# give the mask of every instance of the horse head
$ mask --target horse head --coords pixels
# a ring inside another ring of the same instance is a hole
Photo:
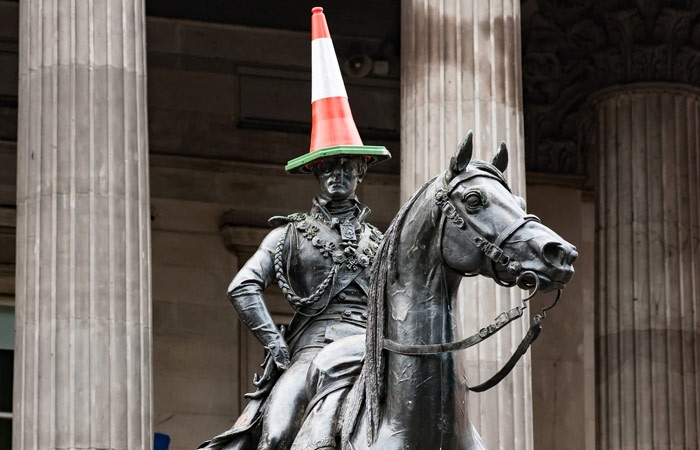
[[[449,168],[441,178],[443,184],[435,195],[435,201],[444,213],[441,227],[442,239],[441,243],[443,260],[446,266],[466,276],[483,275],[490,277],[499,284],[541,291],[560,289],[572,278],[574,271],[572,264],[578,255],[576,248],[540,222],[537,216],[526,214],[524,199],[513,194],[503,174],[508,164],[508,153],[505,143],[501,144],[492,162],[472,161],[472,132],[470,131],[451,161]],[[463,251],[475,247],[480,251]]]

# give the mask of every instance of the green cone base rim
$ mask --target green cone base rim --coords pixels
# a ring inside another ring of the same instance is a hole
[[[308,165],[315,160],[328,157],[345,155],[352,156],[364,156],[368,157],[368,166],[373,165],[391,158],[390,152],[383,146],[335,146],[316,150],[288,161],[285,170],[291,173],[312,173]]]

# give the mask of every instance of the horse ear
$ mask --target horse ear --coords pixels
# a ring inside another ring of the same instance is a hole
[[[505,142],[501,142],[498,150],[492,161],[492,165],[496,167],[500,171],[504,174],[508,164],[508,151]]]
[[[470,130],[465,138],[459,146],[456,154],[451,158],[450,165],[450,169],[453,177],[464,171],[472,158],[473,146],[473,132]]]

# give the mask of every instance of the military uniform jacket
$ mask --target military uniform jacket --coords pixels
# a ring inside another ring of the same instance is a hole
[[[331,214],[322,199],[316,199],[310,212],[274,217],[269,221],[275,228],[264,240],[258,250],[236,275],[229,289],[229,297],[245,325],[265,344],[270,335],[277,332],[276,326],[271,328],[272,320],[264,304],[263,291],[271,282],[277,282],[297,312],[286,336],[292,350],[307,345],[315,339],[305,336],[311,333],[322,333],[322,328],[331,326],[327,322],[346,322],[365,328],[362,319],[358,314],[364,315],[369,284],[369,271],[379,246],[382,236],[378,229],[364,221],[370,210],[357,201],[354,215],[342,219]],[[350,332],[341,330],[340,335]]]

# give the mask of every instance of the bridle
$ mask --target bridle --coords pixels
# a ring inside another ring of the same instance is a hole
[[[489,261],[488,268],[492,279],[501,286],[510,287],[520,285],[519,280],[527,281],[531,277],[521,278],[523,274],[522,264],[509,255],[501,248],[502,244],[518,230],[529,222],[541,222],[537,216],[530,214],[525,215],[515,220],[500,233],[493,243],[472,227],[468,225],[468,219],[462,216],[452,202],[449,195],[462,183],[477,177],[484,177],[494,179],[500,183],[511,193],[510,187],[499,177],[483,171],[467,171],[453,178],[449,183],[438,189],[434,197],[436,205],[443,211],[441,222],[439,227],[441,235],[437,241],[441,243],[446,220],[450,220],[468,236],[470,241],[474,243],[477,248],[485,254]],[[516,277],[516,282],[506,282],[501,279],[495,265],[501,265],[511,274]],[[459,273],[464,276],[472,275],[463,273],[451,267],[443,259],[443,263],[450,269]],[[535,275],[532,271],[526,273]],[[522,288],[532,287],[528,285]]]
[[[484,171],[466,171],[456,176],[437,190],[434,196],[435,203],[443,212],[439,226],[440,234],[437,241],[442,249],[442,241],[446,220],[451,220],[488,259],[488,267],[491,277],[497,284],[507,287],[517,286],[523,289],[532,289],[530,295],[517,306],[509,311],[503,312],[492,322],[477,333],[460,341],[438,344],[401,344],[385,338],[383,348],[392,352],[415,356],[437,354],[465,349],[473,346],[493,335],[514,320],[522,316],[529,300],[539,292],[541,282],[547,278],[530,270],[524,271],[521,263],[501,248],[504,242],[529,222],[541,222],[535,215],[527,214],[517,219],[510,224],[491,242],[469,224],[468,218],[462,216],[450,197],[454,190],[462,183],[477,177],[484,177],[496,180],[512,193],[511,189],[501,177]],[[514,367],[540,333],[542,320],[546,317],[546,312],[557,304],[561,296],[560,288],[554,302],[532,318],[531,326],[515,352],[501,370],[485,382],[473,387],[467,386],[470,391],[482,392],[498,384]],[[516,278],[514,282],[503,281],[498,274],[497,264],[503,267]],[[477,274],[464,273],[449,266],[441,255],[444,266],[462,276],[472,276]]]

